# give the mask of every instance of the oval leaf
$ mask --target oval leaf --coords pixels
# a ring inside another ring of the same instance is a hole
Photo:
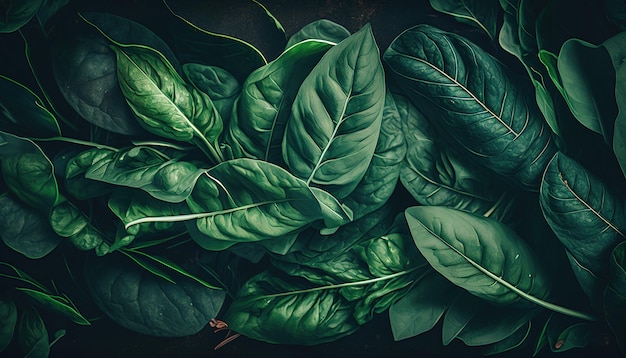
[[[328,51],[303,82],[295,98],[282,145],[283,158],[290,171],[310,185],[321,187],[340,199],[345,198],[358,184],[368,167],[375,149],[379,134],[384,106],[385,86],[383,70],[378,49],[370,26],[366,25],[360,30]]]
[[[8,33],[13,32],[19,29],[31,20],[35,15],[45,0],[33,0],[29,1],[17,0],[8,0],[3,2],[0,11],[0,33]]]
[[[50,352],[48,332],[40,315],[32,306],[26,306],[21,315],[18,327],[18,333],[17,337],[19,346],[22,352],[25,357],[40,358],[44,358],[48,357]]]
[[[0,352],[6,349],[9,345],[13,337],[16,328],[18,315],[16,306],[14,301],[4,296],[0,296],[0,320],[2,324],[0,327]]]
[[[549,289],[546,276],[532,252],[518,235],[506,226],[495,220],[443,207],[426,206],[409,208],[404,212],[415,243],[420,251],[433,267],[453,283],[490,302],[502,305],[513,305],[519,307],[532,306],[533,299],[543,300],[548,294]]]
[[[534,100],[530,96],[530,88],[524,86],[527,82],[517,80],[501,63],[486,52],[459,35],[448,33],[428,25],[419,25],[405,31],[395,39],[385,52],[384,59],[391,70],[391,74],[413,102],[430,117],[448,142],[457,148],[463,155],[526,188],[536,191],[545,166],[557,149],[552,134],[542,117]]]

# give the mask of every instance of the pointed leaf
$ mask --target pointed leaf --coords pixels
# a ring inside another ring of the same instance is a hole
[[[55,295],[51,295],[43,292],[31,289],[18,287],[16,289],[24,293],[48,311],[59,314],[67,318],[80,325],[90,325],[90,323],[73,305],[67,298]]]

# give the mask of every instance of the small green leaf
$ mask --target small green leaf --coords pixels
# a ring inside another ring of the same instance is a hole
[[[16,326],[18,317],[17,310],[16,306],[13,300],[9,298],[4,296],[0,296],[0,322],[3,322],[0,326],[0,352],[6,349],[12,340]]]
[[[49,218],[52,228],[59,236],[67,238],[78,250],[87,250],[96,249],[96,253],[99,255],[107,254],[109,246],[105,237],[97,228],[93,226],[89,218],[74,205],[68,201],[64,201],[51,209]]]
[[[453,16],[460,22],[475,26],[485,31],[491,40],[496,38],[498,15],[500,8],[497,0],[430,0],[430,5],[437,11]]]
[[[54,295],[31,289],[26,288],[16,287],[17,290],[24,293],[48,311],[50,311],[61,315],[80,325],[90,325],[90,323],[75,307],[71,301],[65,297]]]
[[[26,306],[21,315],[18,327],[18,342],[21,350],[25,357],[34,358],[47,358],[50,352],[48,333],[44,323],[38,312],[31,306]]]
[[[19,29],[31,20],[35,15],[45,0],[6,0],[2,2],[0,9],[0,33],[8,33],[13,32]]]

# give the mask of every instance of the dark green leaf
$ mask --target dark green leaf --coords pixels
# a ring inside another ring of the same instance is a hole
[[[401,165],[400,180],[404,186],[417,202],[423,205],[440,206],[445,206],[482,215],[486,215],[503,220],[507,205],[505,198],[512,203],[512,195],[507,193],[507,189],[497,182],[483,170],[464,161],[441,140],[432,124],[428,121],[425,115],[409,102],[401,97],[397,97],[396,103],[402,103],[404,108],[402,122],[402,130],[405,134],[407,148],[407,153]]]
[[[602,288],[599,284],[607,275],[605,262],[609,259],[610,252],[617,244],[626,238],[626,207],[623,200],[611,193],[609,188],[592,173],[574,160],[559,152],[554,157],[546,169],[540,191],[540,204],[547,222],[573,259],[574,271],[581,285],[594,301],[598,299]]]
[[[425,206],[408,208],[405,213],[415,243],[420,251],[433,267],[452,282],[475,295],[493,303],[518,307],[528,307],[547,297],[549,289],[546,275],[542,270],[533,253],[519,236],[506,226],[495,220],[443,207]]]
[[[616,82],[615,95],[617,103],[618,111],[614,126],[613,146],[613,151],[624,175],[626,178],[626,84],[626,66],[622,64],[616,70]]]
[[[60,129],[55,117],[44,105],[44,102],[33,92],[29,88],[10,78],[0,75],[0,130],[22,136],[33,137],[40,137],[60,135]]]
[[[351,209],[355,220],[379,208],[389,200],[395,189],[401,170],[401,164],[407,151],[407,145],[405,139],[405,133],[402,128],[402,119],[405,112],[404,105],[409,103],[398,97],[394,97],[389,91],[385,99],[385,106],[378,141],[370,164],[361,180],[353,192],[343,200],[343,204]]]
[[[623,0],[606,0],[605,3],[605,9],[607,18],[615,25],[622,30],[626,30],[626,2]]]
[[[346,28],[339,24],[327,19],[319,19],[307,24],[290,36],[286,45],[286,49],[302,41],[310,39],[325,40],[336,44],[350,36],[350,32]]]
[[[49,225],[47,218],[33,208],[26,206],[18,201],[14,200],[11,196],[5,194],[0,197],[0,236],[2,240],[7,246],[31,259],[37,259],[45,256],[58,246],[62,239],[56,235]]]
[[[393,77],[413,102],[431,118],[446,140],[474,162],[484,166],[528,189],[537,190],[545,166],[556,150],[551,131],[547,127],[535,102],[530,100],[529,89],[524,81],[520,81],[496,59],[461,36],[443,31],[428,25],[419,25],[405,31],[395,39],[385,52],[384,57]]]
[[[360,30],[328,51],[303,82],[296,96],[287,125],[282,146],[283,158],[290,172],[312,186],[319,186],[341,200],[353,191],[363,177],[374,153],[379,134],[384,106],[385,86],[383,70],[378,49],[370,26],[366,25]]]
[[[179,276],[175,278],[176,284],[168,282],[137,266],[126,260],[121,260],[113,255],[89,259],[86,268],[87,284],[95,302],[105,314],[121,326],[142,334],[166,337],[180,337],[195,334],[205,327],[212,318],[216,317],[224,301],[225,294],[223,290],[210,289],[189,278]]]
[[[492,41],[496,38],[498,15],[500,8],[497,0],[430,0],[430,4],[435,10],[452,16],[460,22],[475,26],[485,31]]]
[[[15,303],[9,297],[0,296],[0,322],[2,322],[2,325],[0,325],[0,352],[4,351],[8,346],[13,338],[14,332],[16,328],[18,315],[17,310]]]
[[[28,205],[39,210],[46,210],[54,205],[59,199],[58,185],[55,177],[53,164],[44,153],[41,148],[29,139],[19,137],[8,133],[0,132],[0,163],[4,179],[7,186],[18,198]]]
[[[48,333],[44,323],[39,313],[31,306],[26,306],[21,315],[18,327],[18,335],[17,335],[19,346],[25,357],[34,358],[47,358],[50,351]]]
[[[603,299],[604,315],[617,340],[617,343],[622,353],[626,355],[626,260],[626,242],[621,242],[612,252],[609,263],[611,273],[608,284],[604,292]]]
[[[67,153],[57,157],[54,164],[60,172],[59,167],[66,168],[62,174],[65,178],[64,183],[65,188],[71,196],[79,200],[86,200],[109,194],[114,188],[112,184],[92,180],[85,178],[85,173],[91,166],[95,158],[100,155],[102,150],[107,151],[113,151],[113,149],[101,149],[96,148],[78,153]]]
[[[8,33],[13,32],[19,29],[31,20],[33,16],[37,13],[44,0],[4,0],[1,5],[0,10],[0,33]]]
[[[69,0],[44,0],[36,15],[37,18],[42,28],[46,32],[49,20],[53,18],[61,9],[69,3]]]
[[[199,90],[208,95],[211,99],[215,107],[225,123],[229,121],[234,103],[241,91],[241,86],[235,77],[225,70],[215,66],[211,66],[193,63],[186,63],[182,66],[182,70],[187,80],[195,86]]]
[[[21,291],[32,299],[48,311],[59,314],[71,320],[75,323],[82,325],[90,325],[90,323],[75,307],[71,301],[64,297],[55,295],[48,294],[43,292],[31,289],[18,287],[17,290]]]
[[[531,321],[529,321],[523,325],[516,331],[512,334],[506,338],[489,346],[485,352],[485,356],[489,356],[503,353],[512,350],[521,346],[526,340],[529,336],[531,331]]]
[[[296,94],[304,79],[318,62],[322,56],[333,45],[326,42],[314,40],[310,40],[298,44],[282,53],[279,57],[251,73],[247,78],[242,87],[241,94],[237,100],[225,139],[232,148],[234,157],[248,157],[266,160],[278,164],[282,163],[281,144],[290,110]]]
[[[199,146],[209,157],[218,163],[223,159],[218,151],[217,140],[222,131],[223,125],[222,120],[208,95],[194,88],[183,80],[168,60],[159,52],[149,47],[133,45],[116,46],[111,46],[117,56],[117,68],[120,87],[128,103],[144,128],[152,133],[168,139],[193,143]]]
[[[562,352],[576,348],[584,348],[590,344],[593,324],[584,322],[586,323],[579,323],[571,325],[566,328],[557,336],[555,341],[551,342],[550,347],[553,352]]]

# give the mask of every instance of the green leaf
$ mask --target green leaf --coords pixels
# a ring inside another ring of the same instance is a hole
[[[392,42],[383,57],[390,70],[391,75],[403,89],[412,102],[432,118],[442,118],[433,122],[445,140],[470,160],[486,167],[527,189],[536,190],[545,166],[556,150],[554,140],[534,101],[530,101],[529,89],[524,81],[520,81],[496,59],[461,36],[443,31],[428,25],[419,25],[405,31]]]
[[[519,236],[506,226],[494,220],[444,207],[425,206],[408,208],[405,213],[415,243],[420,251],[433,267],[453,283],[469,292],[490,302],[502,305],[513,305],[519,307],[528,307],[537,300],[541,300],[547,297],[549,289],[546,275],[542,270],[534,255]]]
[[[224,162],[208,170],[198,180],[191,195],[186,201],[191,213],[186,215],[164,216],[150,216],[138,219],[126,224],[127,229],[135,225],[150,222],[167,222],[184,221],[193,238],[200,246],[210,250],[221,250],[231,246],[238,242],[253,242],[295,235],[300,230],[318,219],[324,219],[324,214],[315,196],[305,182],[295,177],[282,168],[264,161],[242,158]]]
[[[546,169],[540,191],[540,203],[546,220],[567,251],[573,258],[573,266],[580,265],[581,271],[575,267],[574,271],[581,285],[595,302],[602,289],[600,283],[608,274],[605,263],[608,259],[611,251],[618,243],[626,239],[626,207],[623,200],[610,192],[610,190],[603,182],[577,162],[561,153],[557,153]],[[585,275],[587,271],[592,275]]]
[[[609,261],[610,273],[609,281],[603,295],[603,299],[604,315],[617,340],[617,343],[622,353],[626,353],[626,316],[626,242],[620,242],[612,252]]]
[[[13,198],[6,193],[0,197],[0,236],[6,245],[16,251],[31,259],[37,259],[45,256],[57,247],[62,239],[55,234],[50,227],[46,217],[34,209],[26,206]]]
[[[618,111],[615,99],[616,81],[616,71],[626,56],[626,31],[612,37],[598,46],[579,39],[569,39],[563,44],[559,53],[557,63],[559,74],[568,105],[573,114],[579,122],[589,129],[602,135],[607,143],[612,143],[614,124]]]
[[[589,323],[578,323],[567,327],[556,337],[556,341],[550,343],[551,350],[554,352],[562,352],[576,348],[582,348],[586,347],[590,344],[593,325]]]
[[[4,351],[8,347],[12,340],[17,323],[18,315],[16,306],[13,300],[9,298],[4,296],[0,296],[0,322],[2,322],[2,325],[0,325],[0,352]]]
[[[71,301],[65,297],[49,294],[36,290],[26,288],[16,287],[17,290],[25,294],[48,311],[61,315],[80,325],[90,325],[90,323],[76,308]]]
[[[48,333],[44,323],[39,313],[31,306],[26,306],[21,315],[18,327],[18,342],[21,350],[25,357],[34,358],[47,358],[50,352]]]
[[[234,157],[246,157],[266,160],[278,164],[282,163],[281,144],[292,104],[297,92],[303,81],[327,50],[333,46],[330,42],[315,40],[309,40],[300,43],[286,50],[276,59],[252,72],[246,79],[242,87],[241,93],[236,102],[225,140],[232,148]]]
[[[452,16],[460,22],[472,25],[485,31],[492,41],[496,38],[499,7],[497,0],[430,0],[430,4],[435,10]]]
[[[529,321],[523,325],[512,334],[506,338],[489,346],[485,351],[484,356],[490,356],[503,353],[519,347],[524,343],[529,336],[531,331],[531,321]]]
[[[607,0],[605,3],[605,9],[607,18],[615,25],[622,30],[626,30],[626,2],[623,0]]]
[[[0,75],[0,112],[0,127],[2,131],[9,132],[17,135],[29,137],[39,137],[61,135],[59,126],[53,114],[44,106],[44,102],[32,91],[27,87],[16,81],[6,76]]]
[[[405,133],[402,129],[402,120],[404,112],[403,106],[408,103],[400,103],[401,99],[395,98],[389,91],[385,98],[385,106],[378,141],[370,164],[361,180],[353,192],[343,199],[343,204],[352,209],[353,219],[357,219],[379,208],[387,202],[394,192],[401,172],[401,164],[407,151],[407,145],[405,139]]]
[[[55,16],[59,11],[61,9],[69,3],[69,0],[44,0],[36,15],[41,27],[45,32],[49,20]]]
[[[59,199],[58,185],[54,172],[54,166],[39,146],[30,140],[7,133],[0,132],[0,165],[6,186],[21,200],[28,205],[39,210],[46,210],[54,205]]]
[[[405,108],[402,120],[402,130],[405,134],[407,153],[400,167],[400,181],[416,201],[422,205],[439,206],[445,206],[482,215],[488,215],[503,221],[508,205],[501,205],[507,197],[510,204],[515,201],[502,184],[497,182],[479,167],[470,165],[441,140],[436,130],[423,113],[407,100],[397,96],[396,103],[402,103]]]
[[[106,315],[121,326],[141,334],[164,337],[181,337],[195,334],[201,330],[218,314],[225,297],[225,291],[208,288],[194,280],[183,276],[175,276],[176,285],[164,280],[141,268],[127,260],[120,260],[120,256],[109,255],[88,260],[85,270],[87,285],[94,301]]]
[[[111,48],[107,36],[121,43],[142,44],[159,50],[178,68],[177,61],[167,44],[146,27],[129,19],[108,13],[83,12],[73,21],[67,21],[57,25],[59,36],[55,36],[52,45],[52,67],[57,84],[63,96],[74,110],[89,123],[116,133],[135,135],[145,133],[130,109],[121,91],[118,78],[115,54]]]
[[[184,81],[165,57],[159,52],[149,47],[134,45],[111,46],[116,54],[118,75],[122,92],[131,108],[138,117],[142,126],[152,133],[168,139],[193,143],[199,146],[209,157],[217,162],[222,161],[221,153],[218,152],[217,140],[222,131],[223,124],[220,116],[209,97]]]
[[[52,228],[58,236],[67,238],[78,250],[87,250],[96,249],[97,255],[103,255],[107,253],[109,245],[106,238],[103,233],[98,230],[91,222],[89,217],[78,209],[75,205],[68,201],[63,201],[51,209],[49,218]]]
[[[259,50],[244,40],[222,33],[206,30],[174,11],[169,5],[167,0],[162,0],[171,15],[166,20],[164,28],[167,42],[173,44],[174,51],[182,63],[198,63],[223,68],[232,74],[241,84],[251,72],[267,63],[266,59]]]
[[[363,177],[374,153],[379,134],[384,106],[385,86],[383,70],[378,49],[372,33],[371,26],[367,25],[360,30],[328,51],[303,82],[296,96],[287,125],[282,145],[283,158],[290,172],[310,185],[321,187],[339,199],[343,199],[353,191]]]
[[[194,85],[195,88],[203,92],[209,96],[225,124],[229,122],[233,106],[241,91],[241,86],[235,77],[227,71],[219,67],[193,63],[185,63],[182,67],[183,73],[188,82]]]
[[[322,40],[328,41],[336,44],[350,36],[350,32],[346,28],[339,24],[327,19],[317,19],[305,25],[289,37],[285,48],[287,49],[300,42],[311,39]]]
[[[287,276],[278,274],[272,271],[264,271],[248,280],[239,291],[235,299],[224,315],[223,320],[227,323],[229,328],[250,338],[271,343],[313,345],[333,341],[353,333],[358,329],[359,325],[352,316],[354,303],[348,301],[337,293],[337,289],[308,290],[312,286],[305,280],[295,280]]]
[[[43,2],[43,0],[6,0],[2,2],[2,6],[0,9],[0,33],[8,33],[13,32],[19,29],[31,20],[34,15],[36,14]]]

